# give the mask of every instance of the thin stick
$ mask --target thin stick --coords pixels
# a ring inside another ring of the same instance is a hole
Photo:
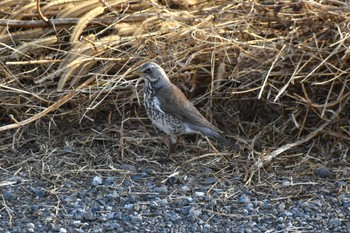
[[[251,173],[250,177],[246,183],[246,185],[249,185],[255,173],[267,163],[269,163],[272,159],[276,157],[282,153],[290,149],[300,145],[310,140],[316,136],[335,120],[343,110],[344,110],[348,103],[350,99],[350,94],[344,101],[343,103],[327,122],[326,120],[320,127],[319,127],[314,131],[310,133],[304,137],[294,142],[290,143],[288,143],[269,153],[260,158],[252,165],[251,169],[252,173]]]
[[[20,122],[7,125],[0,127],[0,132],[6,130],[18,128],[33,122],[43,117],[49,113],[50,112],[58,108],[70,100],[79,93],[79,91],[87,86],[95,80],[95,78],[94,77],[89,79],[78,87],[77,89],[72,91],[68,94],[64,96],[56,102],[41,112],[25,120],[21,121]]]

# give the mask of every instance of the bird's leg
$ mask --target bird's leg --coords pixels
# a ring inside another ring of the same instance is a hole
[[[178,137],[175,135],[171,135],[170,138],[169,146],[168,157],[170,157],[171,153],[175,153],[178,141]]]

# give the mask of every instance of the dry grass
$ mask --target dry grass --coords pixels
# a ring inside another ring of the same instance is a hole
[[[197,138],[197,144],[186,140],[186,146],[174,158],[190,166],[188,172],[197,172],[196,168],[208,166],[217,169],[223,179],[228,176],[233,164],[240,164],[238,171],[248,183],[255,173],[263,168],[272,171],[287,168],[313,167],[319,164],[341,163],[348,164],[350,139],[349,102],[350,95],[349,78],[350,11],[347,3],[340,1],[309,1],[305,2],[283,1],[276,3],[269,1],[252,2],[232,1],[189,1],[140,1],[90,0],[44,1],[38,9],[36,2],[8,0],[0,3],[0,62],[1,68],[0,149],[5,155],[0,161],[3,170],[27,169],[31,172],[60,177],[67,173],[87,171],[104,171],[121,160],[136,164],[145,162],[157,166],[156,157],[167,150],[144,113],[141,86],[133,71],[146,61],[152,60],[162,64],[174,83],[179,85],[209,119],[220,128],[240,141],[243,150],[240,155],[224,152],[210,143],[211,152],[207,154],[202,138]]]

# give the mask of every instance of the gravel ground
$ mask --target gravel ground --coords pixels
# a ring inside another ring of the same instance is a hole
[[[172,174],[168,171],[173,163],[160,165],[158,172],[151,166],[140,166],[129,164],[121,164],[119,168],[98,174],[77,172],[69,179],[53,184],[44,177],[38,178],[31,178],[24,172],[19,171],[16,176],[3,175],[1,186],[0,232],[129,232],[294,232],[350,232],[350,201],[349,186],[346,179],[335,180],[330,174],[330,169],[322,167],[315,169],[314,174],[297,181],[267,173],[260,178],[270,181],[245,187],[239,177],[232,177],[228,180],[218,180],[211,170],[206,168],[199,174],[185,173],[179,165]]]

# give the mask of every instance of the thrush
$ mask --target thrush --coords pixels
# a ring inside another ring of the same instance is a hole
[[[148,116],[157,127],[170,136],[171,141],[169,147],[169,154],[175,151],[178,138],[178,136],[185,134],[199,134],[213,138],[223,143],[228,147],[238,151],[238,146],[225,138],[216,127],[211,124],[196,108],[187,98],[181,90],[171,82],[163,69],[157,64],[153,62],[149,62],[142,65],[139,70],[145,82],[144,87],[144,105]]]

